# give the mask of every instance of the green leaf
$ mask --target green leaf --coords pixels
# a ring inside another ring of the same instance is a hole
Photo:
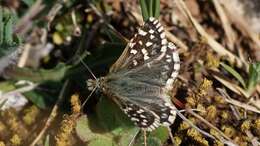
[[[103,141],[113,141],[113,145],[118,146],[125,145],[129,145],[130,142],[135,138],[137,133],[139,132],[139,128],[135,127],[133,124],[125,114],[123,114],[121,110],[111,101],[105,97],[102,97],[100,101],[98,103],[96,107],[96,115],[90,115],[87,117],[85,116],[80,118],[77,123],[76,128],[76,132],[80,139],[85,142],[89,142],[95,144],[103,144]],[[112,143],[106,142],[110,144]]]
[[[44,146],[50,146],[50,138],[49,137],[51,136],[47,135],[44,143]]]
[[[146,139],[147,146],[162,146],[162,141],[161,143],[160,139],[157,138],[152,136],[149,136],[147,132]],[[134,146],[144,146],[144,137],[143,133],[140,133],[140,134],[135,142]]]
[[[55,68],[51,69],[43,69],[35,70],[28,68],[13,68],[8,70],[6,74],[7,77],[14,80],[26,80],[34,82],[40,83],[48,81],[60,82],[63,79],[68,75],[72,74],[74,72],[71,70],[71,66],[70,65],[66,65],[63,63],[59,63]]]
[[[220,63],[222,67],[232,75],[241,83],[244,88],[246,88],[246,84],[244,79],[242,77],[238,72],[228,65],[225,64],[221,62],[222,63]]]
[[[101,125],[108,131],[116,135],[120,135],[121,132],[125,130],[129,130],[131,128],[135,128],[135,126],[133,124],[125,114],[121,111],[117,105],[106,97],[101,97],[101,98],[97,106],[97,116],[99,120]]]
[[[141,8],[143,19],[144,21],[148,20],[149,17],[153,17],[158,18],[160,14],[160,0],[140,0],[139,3],[140,1]]]
[[[250,63],[249,70],[249,78],[247,86],[247,90],[250,92],[254,92],[253,91],[258,83],[260,82],[260,62],[255,63],[251,64]]]
[[[144,21],[148,20],[149,16],[148,5],[146,4],[146,0],[140,0],[139,3],[140,1],[141,8],[143,19]]]
[[[104,137],[106,136],[101,136],[89,142],[90,143],[86,145],[88,146],[115,146],[113,143],[114,140],[112,138]]]
[[[84,115],[85,116],[81,116],[77,121],[76,126],[76,132],[79,137],[83,142],[87,142],[97,138],[101,136],[102,136],[101,132],[103,133],[102,127],[98,124],[98,122],[97,118],[93,117],[94,116],[88,117]],[[91,124],[91,121],[95,121],[95,124]]]
[[[30,7],[34,4],[36,0],[21,0],[29,7]]]
[[[169,129],[168,131],[167,127],[161,126],[159,127],[155,130],[151,132],[151,136],[158,138],[163,144],[169,137]]]

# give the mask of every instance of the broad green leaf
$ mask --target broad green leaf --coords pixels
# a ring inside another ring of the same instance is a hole
[[[245,81],[242,77],[238,72],[228,65],[225,64],[221,62],[220,64],[221,64],[223,68],[236,78],[242,85],[245,89],[246,88],[246,84]]]
[[[157,130],[152,131],[150,136],[151,136],[158,138],[163,144],[169,137],[169,132],[167,128],[168,127],[161,126],[156,129]]]
[[[102,133],[102,128],[98,123],[97,118],[93,117],[95,116],[88,117],[84,115],[85,116],[81,116],[77,121],[76,126],[76,132],[80,139],[84,142],[88,142],[101,136],[103,135],[101,134],[105,132],[103,131]],[[96,122],[94,123],[96,124],[91,124],[91,120]]]
[[[111,138],[103,136],[99,136],[99,137],[95,139],[90,141],[87,145],[88,146],[117,146],[115,145],[114,144],[114,140]]]
[[[118,135],[125,130],[129,130],[131,128],[135,128],[135,126],[133,124],[125,114],[121,111],[117,105],[109,99],[106,97],[101,97],[101,98],[97,106],[97,116],[99,120],[101,125],[109,132],[112,132],[113,134]]]
[[[157,138],[152,136],[149,136],[149,135],[147,132],[146,139],[147,146],[162,146],[162,142],[160,141],[161,140]],[[144,146],[144,137],[143,133],[140,133],[138,136],[136,141],[135,142],[134,146]]]

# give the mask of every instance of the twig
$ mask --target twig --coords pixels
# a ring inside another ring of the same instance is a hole
[[[234,50],[235,39],[235,35],[233,31],[230,23],[223,9],[218,0],[213,0],[213,3],[218,14],[222,23],[226,36],[227,36],[227,39],[228,43],[227,41],[228,47],[232,50]]]
[[[195,113],[191,110],[190,109],[186,109],[188,113],[192,114],[192,115],[200,120],[211,128],[215,130],[217,132],[224,138],[226,139],[220,139],[223,143],[231,145],[236,145],[230,138],[226,136],[223,132],[213,125],[206,120],[202,117],[199,115]]]
[[[225,100],[229,103],[237,106],[245,109],[256,113],[260,114],[260,111],[256,108],[247,104],[245,104],[236,100],[232,99],[227,99]]]
[[[30,145],[31,146],[35,146],[36,144],[42,137],[45,133],[48,128],[49,128],[51,124],[54,120],[57,115],[58,108],[61,103],[63,98],[64,98],[64,94],[69,82],[69,80],[66,80],[62,88],[58,98],[48,118],[45,124],[45,125],[38,135]]]
[[[218,90],[219,92],[225,100],[231,99],[231,98],[226,92],[226,91],[220,88],[217,88],[217,92]],[[237,108],[232,105],[229,105],[234,114],[238,121],[239,119],[240,121],[241,117]]]
[[[50,30],[50,27],[51,23],[54,19],[57,14],[63,6],[61,1],[57,1],[51,9],[47,15],[46,18],[48,22],[47,21],[48,30]]]
[[[246,134],[249,138],[250,139],[253,146],[259,146],[260,144],[260,142],[257,140],[260,139],[256,137],[250,132],[252,131],[246,130]]]
[[[179,117],[185,121],[192,127],[204,135],[214,140],[216,140],[216,138],[207,132],[199,128],[195,125],[182,114],[180,114],[182,113],[177,110],[177,113]]]
[[[32,25],[32,21],[31,19],[32,19],[37,15],[44,9],[45,5],[42,4],[42,0],[38,0],[32,5],[34,6],[31,6],[29,10],[19,21],[15,27],[14,32],[15,33],[17,33],[21,35],[22,36],[27,32]]]

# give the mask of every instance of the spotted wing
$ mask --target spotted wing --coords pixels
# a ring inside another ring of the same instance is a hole
[[[168,93],[172,88],[173,82],[177,76],[180,68],[180,62],[178,54],[175,47],[172,43],[168,43],[166,50],[163,52],[159,52],[158,55],[154,55],[153,59],[146,63],[143,63],[135,68],[129,69],[124,68],[114,73],[111,73],[108,77],[107,88],[115,98],[114,99],[122,109],[131,119],[135,124],[141,128],[146,129],[151,131],[160,125],[164,125],[167,126],[173,123],[176,115],[176,110],[175,106],[171,102]]]
[[[152,17],[151,18],[145,22],[145,23],[142,27],[138,29],[138,33],[136,33],[132,39],[131,39],[126,48],[120,57],[112,67],[110,68],[110,72],[115,72],[123,68],[127,68],[129,69],[134,68],[152,60],[161,53],[166,51],[167,45],[167,41],[163,27],[158,20]]]

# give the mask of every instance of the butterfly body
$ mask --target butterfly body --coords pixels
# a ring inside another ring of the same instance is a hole
[[[159,21],[151,17],[131,40],[123,53],[115,64],[111,67],[108,75],[100,78],[97,80],[89,80],[88,85],[90,90],[97,86],[105,94],[118,104],[119,106],[138,127],[151,131],[161,125],[167,126],[173,123],[176,115],[176,108],[171,102],[170,97],[170,93],[174,79],[177,77],[180,66],[180,60],[176,48],[172,43],[168,43],[165,37],[165,34]]]

